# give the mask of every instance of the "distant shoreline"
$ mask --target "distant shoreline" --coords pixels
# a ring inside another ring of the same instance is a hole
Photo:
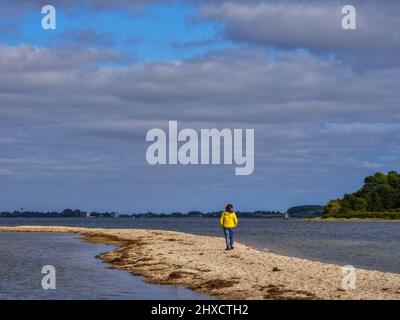
[[[239,219],[255,219],[297,221],[320,222],[387,222],[400,222],[400,219],[368,218],[336,218],[328,217],[330,218],[314,217],[291,217],[288,219],[284,219],[283,216],[265,216],[239,215]],[[117,219],[158,219],[156,218],[165,219],[194,219],[192,218],[216,219],[220,217],[218,216],[205,215],[201,216],[180,216],[158,215],[147,216],[146,214],[142,216],[122,217],[80,217],[58,216],[36,216],[38,217],[30,216],[0,216],[0,219],[50,219],[108,219],[114,220]]]
[[[62,212],[54,212],[16,211],[10,212],[4,211],[0,211],[0,218],[122,218],[126,219],[139,218],[219,218],[222,212],[223,211],[213,212],[206,212],[194,211],[186,213],[156,213],[152,212],[144,213],[134,213],[124,214],[116,212],[88,212],[77,210],[65,210]],[[284,218],[284,213],[272,211],[260,211],[248,212],[244,211],[242,212],[238,211],[235,213],[239,216],[249,218]]]
[[[29,232],[56,232],[81,234],[89,242],[117,245],[118,249],[100,255],[99,258],[112,264],[113,268],[127,270],[134,274],[143,275],[148,282],[158,284],[176,284],[183,285],[201,293],[221,299],[294,299],[400,299],[400,275],[384,272],[360,269],[356,269],[357,287],[353,290],[342,290],[341,283],[343,276],[341,266],[285,256],[267,252],[263,252],[241,244],[235,244],[235,250],[224,252],[224,241],[222,237],[199,236],[180,232],[155,230],[133,229],[113,229],[61,227],[21,226],[19,227],[0,227],[0,231]]]
[[[53,218],[57,218],[61,217],[66,218],[91,218],[95,217],[110,218],[163,218],[190,218],[194,217],[205,218],[219,218],[222,212],[221,210],[217,211],[209,211],[205,212],[197,210],[188,211],[188,212],[175,211],[167,213],[165,212],[154,212],[150,211],[144,212],[129,212],[125,211],[124,213],[113,211],[85,211],[77,209],[65,209],[61,211],[33,211],[21,209],[22,210],[6,211],[0,211],[0,217],[21,217],[38,218],[42,217]],[[300,218],[309,218],[318,217],[322,211],[318,212],[316,208],[322,210],[322,206],[314,205],[305,205],[307,206],[293,207],[288,209],[287,212],[291,217]],[[270,210],[258,210],[250,211],[242,210],[237,210],[236,213],[238,217],[255,218],[283,218],[286,212]],[[301,211],[304,207],[308,209]],[[309,211],[311,207],[314,211]]]
[[[305,219],[305,220],[313,222],[361,222],[400,222],[400,219],[392,219],[372,218],[324,218],[319,217],[315,218]]]

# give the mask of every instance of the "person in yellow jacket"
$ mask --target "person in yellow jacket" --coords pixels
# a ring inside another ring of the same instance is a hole
[[[229,203],[226,207],[224,212],[222,212],[220,219],[220,224],[224,231],[225,238],[226,242],[226,250],[230,250],[234,249],[233,245],[234,241],[234,233],[233,229],[237,226],[238,222],[237,216],[236,215],[234,211],[233,213],[233,205]]]

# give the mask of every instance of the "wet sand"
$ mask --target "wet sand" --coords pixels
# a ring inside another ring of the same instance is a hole
[[[220,299],[362,299],[400,299],[400,275],[370,270],[356,269],[356,288],[345,290],[341,288],[343,275],[341,266],[279,255],[262,251],[237,243],[234,250],[226,251],[223,237],[211,237],[194,235],[178,232],[155,230],[117,229],[103,229],[68,227],[50,227],[23,226],[19,227],[0,227],[0,231],[79,233],[89,242],[112,244],[119,246],[117,250],[101,254],[99,258],[110,263],[113,268],[128,270],[133,274],[142,275],[150,283],[184,285],[203,294],[207,294]]]

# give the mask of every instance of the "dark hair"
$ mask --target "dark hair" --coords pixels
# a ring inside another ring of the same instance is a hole
[[[233,209],[233,205],[230,203],[226,205],[225,210],[228,211],[232,209]]]

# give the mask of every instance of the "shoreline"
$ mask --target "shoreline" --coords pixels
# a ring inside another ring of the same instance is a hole
[[[399,223],[400,219],[392,219],[372,218],[325,218],[317,217],[315,218],[307,218],[303,219],[306,220],[310,222],[388,222]]]
[[[356,269],[356,289],[350,290],[340,289],[343,276],[341,266],[303,259],[284,256],[268,252],[264,252],[237,242],[234,250],[226,252],[224,239],[220,237],[201,236],[172,231],[135,229],[111,229],[68,227],[20,226],[18,227],[0,227],[0,231],[27,232],[51,232],[80,234],[88,242],[116,245],[118,249],[101,254],[97,257],[111,264],[111,268],[126,270],[135,275],[143,276],[146,282],[157,284],[181,285],[218,299],[323,299],[400,299],[400,275],[379,271]]]

